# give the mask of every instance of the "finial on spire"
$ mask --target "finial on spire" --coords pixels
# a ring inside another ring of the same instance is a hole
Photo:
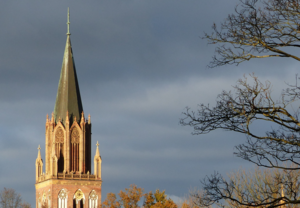
[[[70,28],[70,16],[69,7],[68,10],[68,16],[67,29],[67,35],[70,35],[69,26]]]
[[[99,145],[98,140],[96,146],[97,146],[96,151],[96,153],[94,157],[94,174],[96,177],[96,179],[101,179],[101,162],[102,162],[99,150]]]
[[[41,149],[39,144],[38,149],[38,154],[37,159],[41,159],[41,155],[40,150]]]
[[[99,149],[99,145],[98,140],[96,146],[97,146],[96,151],[95,157],[99,157],[100,155]]]
[[[79,123],[84,124],[84,112],[82,110],[81,117],[81,122]]]
[[[51,118],[51,123],[54,123],[54,113],[52,111]]]

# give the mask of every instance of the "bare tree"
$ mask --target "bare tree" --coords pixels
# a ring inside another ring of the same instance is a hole
[[[299,170],[287,173],[287,170],[271,169],[266,169],[263,171],[257,168],[255,171],[248,171],[242,170],[235,172],[229,174],[230,181],[227,181],[220,177],[221,182],[218,185],[222,184],[224,197],[223,203],[219,202],[215,203],[215,207],[226,207],[243,208],[252,207],[250,202],[265,201],[258,206],[261,207],[269,207],[268,203],[276,198],[278,201],[278,206],[282,208],[295,208],[300,206],[296,203],[285,204],[284,199],[287,198],[293,198],[292,194],[293,195],[297,195],[299,198],[300,190],[298,181],[300,173]],[[207,200],[207,194],[204,192],[195,191],[190,194],[195,204],[199,204],[203,206],[203,201]],[[284,179],[293,182],[293,186],[286,187],[281,185],[280,181]],[[211,190],[210,188],[211,193],[217,190],[213,186],[214,185],[210,184]],[[238,199],[233,201],[232,198]]]
[[[182,201],[179,203],[178,207],[183,208],[200,208],[199,204],[198,206],[199,197],[203,196],[202,195],[202,192],[195,188],[196,189],[190,190],[190,194],[189,195],[184,197]],[[211,208],[210,206],[209,208]]]
[[[299,41],[300,39],[300,5],[299,0],[240,0],[240,4],[236,6],[234,14],[230,14],[219,27],[215,23],[213,26],[213,33],[205,33],[203,38],[208,40],[209,44],[217,44],[214,58],[208,67],[214,67],[229,64],[235,64],[237,65],[244,61],[247,61],[254,58],[279,57],[290,57],[300,62],[300,57],[295,53],[291,52],[291,47],[300,47]]]
[[[27,202],[22,202],[22,200],[20,194],[17,194],[14,189],[10,189],[4,188],[4,190],[0,192],[0,208],[31,208],[30,204],[26,203]]]
[[[271,96],[271,82],[262,83],[252,74],[253,82],[249,82],[246,78],[240,79],[232,92],[223,91],[218,97],[215,107],[201,104],[196,112],[188,108],[180,122],[184,126],[188,125],[194,128],[193,134],[205,134],[218,129],[240,133],[246,135],[247,142],[236,147],[236,155],[261,167],[281,170],[280,174],[270,177],[273,179],[268,182],[273,188],[260,189],[256,187],[255,191],[256,197],[251,194],[249,189],[241,189],[241,184],[231,178],[227,180],[216,172],[202,181],[204,188],[203,194],[198,194],[198,205],[206,207],[217,203],[220,207],[226,206],[222,202],[231,202],[236,207],[278,207],[283,206],[290,207],[295,204],[299,204],[299,184],[298,180],[300,165],[300,133],[299,107],[300,89],[297,83],[298,78],[296,75],[296,84],[283,91],[279,100],[274,100]],[[243,62],[257,58],[286,57],[300,61],[300,57],[292,48],[300,47],[300,0],[240,0],[240,4],[236,6],[234,13],[229,15],[219,27],[214,23],[212,33],[205,33],[204,38],[211,44],[216,44],[215,55],[208,67],[215,67],[230,64],[238,65]],[[262,134],[253,127],[256,123],[265,127],[266,132]],[[278,193],[281,185],[287,194],[283,196]]]
[[[23,203],[21,203],[21,208],[31,208],[31,205],[29,203],[25,202]]]
[[[246,78],[240,79],[232,92],[223,91],[218,97],[216,107],[211,107],[208,105],[201,105],[197,112],[192,111],[189,109],[184,113],[185,117],[180,120],[180,124],[194,127],[193,134],[205,134],[218,129],[233,131],[246,135],[247,139],[246,143],[236,147],[236,155],[259,166],[285,170],[271,179],[272,187],[262,190],[256,189],[257,194],[264,192],[261,197],[250,197],[250,192],[246,189],[240,189],[240,184],[232,179],[226,181],[220,174],[215,173],[203,180],[204,193],[199,199],[199,205],[206,207],[224,200],[229,200],[242,206],[251,207],[277,207],[290,204],[300,204],[299,185],[298,181],[300,165],[300,130],[299,107],[291,108],[292,103],[299,105],[300,89],[297,85],[291,86],[281,94],[280,100],[274,100],[271,96],[271,82],[261,83],[258,78],[252,75],[252,83]],[[261,133],[251,126],[256,123],[266,128],[266,133]],[[288,194],[284,196],[279,195],[280,190],[277,187],[283,186]],[[239,195],[234,194],[238,190]]]

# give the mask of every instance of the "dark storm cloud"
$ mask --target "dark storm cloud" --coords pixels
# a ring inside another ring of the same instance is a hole
[[[178,120],[187,105],[196,108],[198,103],[214,103],[216,97],[223,89],[230,90],[238,78],[253,71],[259,76],[277,83],[273,90],[280,91],[282,81],[294,80],[293,74],[297,71],[297,64],[290,60],[256,60],[237,67],[230,66],[213,69],[206,68],[213,54],[214,46],[210,45],[200,38],[204,31],[210,31],[213,22],[219,23],[231,12],[238,1],[211,0],[179,1],[110,1],[84,2],[78,1],[18,1],[1,2],[0,13],[0,105],[1,109],[0,130],[0,187],[14,187],[30,204],[35,204],[35,193],[34,186],[36,149],[40,143],[44,157],[45,117],[53,112],[66,38],[66,10],[70,6],[71,16],[71,39],[85,114],[91,114],[93,126],[93,144],[100,141],[100,151],[103,161],[103,200],[108,192],[118,192],[134,183],[148,191],[160,188],[169,194],[181,197],[187,194],[190,188],[201,186],[199,180],[215,170],[225,173],[240,167],[252,167],[232,155],[234,145],[244,142],[244,136],[221,132],[200,136],[190,136],[191,128],[178,126]],[[95,145],[92,146],[92,157],[95,152]]]
[[[213,21],[207,21],[208,11],[202,10],[204,6],[210,7],[218,13],[223,10],[212,7],[214,3],[204,4],[199,1],[194,1],[189,4],[168,1],[128,2],[117,3],[106,1],[102,3],[92,3],[84,6],[79,2],[71,4],[71,25],[72,39],[77,66],[85,72],[89,71],[100,76],[90,76],[91,78],[96,77],[101,80],[114,79],[136,76],[151,79],[169,76],[175,77],[184,74],[199,71],[201,59],[205,59],[204,54],[201,49],[204,45],[207,51],[206,42],[200,41],[199,37],[205,29],[210,27]],[[59,67],[65,39],[63,35],[66,30],[65,20],[66,16],[65,12],[67,3],[62,4],[34,2],[35,3],[24,2],[20,3],[14,3],[4,6],[2,17],[2,28],[8,27],[1,32],[2,42],[8,46],[1,54],[6,61],[1,68],[20,73],[29,72],[37,74],[44,82],[49,75],[54,79],[53,70]],[[186,67],[183,73],[182,67]],[[206,62],[201,64],[205,66]],[[204,70],[205,75],[208,72]]]

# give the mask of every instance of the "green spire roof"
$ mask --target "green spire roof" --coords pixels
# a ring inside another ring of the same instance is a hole
[[[81,114],[83,111],[82,103],[80,93],[76,72],[74,60],[72,50],[70,38],[69,27],[70,22],[69,21],[69,11],[68,13],[68,28],[67,39],[64,54],[62,66],[58,88],[55,106],[54,111],[54,118],[57,123],[60,119],[65,124],[67,112],[68,112],[69,116],[70,123],[72,124],[75,116],[78,123],[81,118]]]

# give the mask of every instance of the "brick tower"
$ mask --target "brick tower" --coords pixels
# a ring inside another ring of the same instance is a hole
[[[40,147],[38,149],[38,155],[36,161],[36,208],[46,207],[57,208],[98,208],[101,204],[101,159],[97,141],[96,153],[94,157],[94,174],[91,174],[91,121],[90,116],[85,120],[80,94],[71,45],[69,27],[69,11],[68,13],[68,27],[67,38],[58,88],[54,111],[50,119],[47,114],[46,122],[45,145],[45,172],[43,172],[43,162],[41,158]]]

